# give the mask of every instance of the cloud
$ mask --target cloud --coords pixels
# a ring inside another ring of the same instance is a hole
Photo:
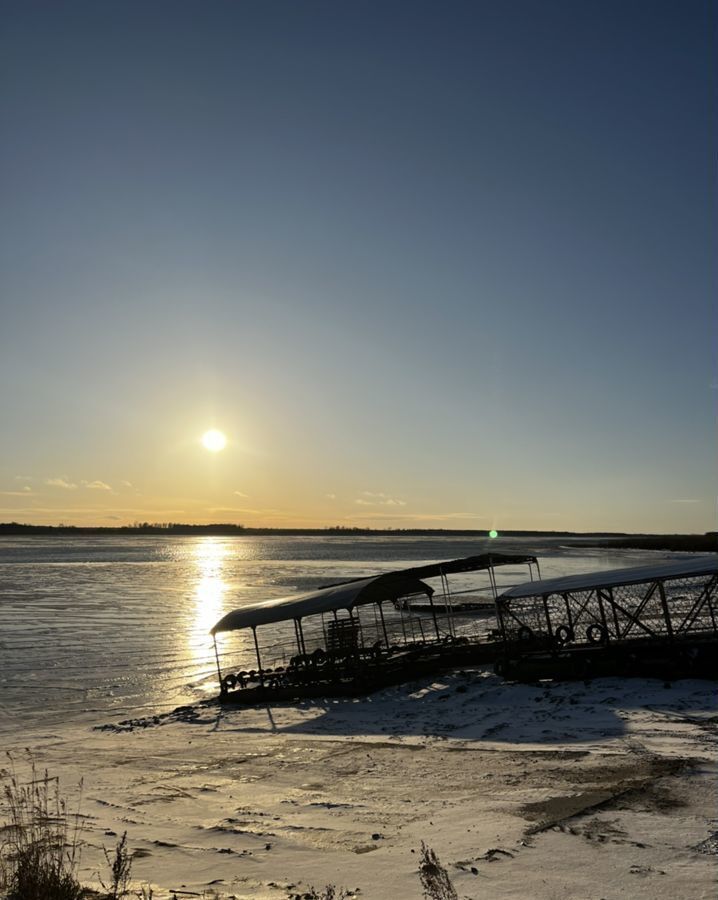
[[[89,489],[95,490],[99,490],[112,491],[112,487],[106,483],[99,480],[95,480],[91,482],[84,481],[82,482],[83,486]]]
[[[355,500],[355,504],[366,506],[405,506],[407,501],[392,497],[383,492],[379,492],[363,491],[361,497]]]
[[[123,486],[128,488],[132,488],[133,486],[131,482],[126,480],[123,480],[119,483]]]
[[[454,512],[433,514],[381,512],[375,512],[357,513],[352,516],[346,516],[347,521],[352,518],[401,520],[410,521],[438,521],[438,522],[462,519],[482,520],[488,517],[468,512]]]
[[[247,498],[248,496],[247,494],[242,492],[238,490],[234,490],[233,494],[242,498]]]
[[[34,480],[32,476],[22,475],[16,475],[15,478],[16,481],[32,481]]]
[[[166,521],[168,516],[181,515],[187,515],[188,511],[184,509],[153,509],[130,507],[116,507],[104,508],[96,505],[83,507],[40,507],[36,506],[18,507],[0,507],[0,513],[23,513],[61,515],[68,521],[81,515],[96,516],[101,513],[107,515],[114,513],[124,513],[123,518],[131,517],[137,519],[152,521]]]
[[[67,490],[72,490],[77,489],[78,485],[69,481],[66,477],[61,477],[46,479],[45,484],[52,487],[55,487]]]
[[[35,493],[30,486],[24,486],[21,490],[13,491],[0,491],[0,495],[7,496],[14,496],[25,497],[33,495]]]
[[[60,477],[45,479],[45,485],[66,490],[74,490],[78,488],[78,484],[72,482],[65,476]],[[81,485],[87,489],[113,492],[112,486],[100,480],[87,481],[82,479]]]
[[[325,498],[331,500],[335,500],[336,498],[336,494],[334,493],[327,493],[326,495],[325,493]]]
[[[688,504],[697,504],[703,502],[699,499],[694,499],[690,498],[688,499],[673,499],[670,501],[671,503]]]
[[[286,518],[291,517],[286,511],[274,508],[260,508],[232,507],[223,506],[209,508],[208,511],[212,513],[240,513],[254,515],[261,515],[266,514],[279,515]]]

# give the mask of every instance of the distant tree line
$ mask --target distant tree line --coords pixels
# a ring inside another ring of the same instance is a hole
[[[52,525],[37,525],[13,522],[0,524],[0,534],[51,533],[95,534],[100,533],[119,534],[189,534],[304,535],[348,534],[353,535],[463,536],[489,539],[489,532],[485,530],[453,529],[391,528],[377,529],[355,526],[335,525],[318,528],[296,528],[250,527],[233,523],[190,524],[185,523],[136,521],[131,524],[118,526]],[[577,532],[508,530],[501,532],[501,536],[515,537],[526,536],[575,536]],[[606,537],[606,532],[599,532],[595,536]],[[624,533],[611,533],[620,538]]]
[[[373,529],[364,527],[337,525],[314,529],[308,528],[259,528],[230,523],[194,524],[166,522],[153,523],[137,521],[129,525],[115,526],[34,525],[14,522],[0,524],[0,535],[46,534],[75,535],[138,535],[287,536],[324,536],[328,535],[373,536],[411,536],[462,537],[490,541],[489,531],[484,530],[412,529]],[[568,545],[580,548],[590,547],[695,552],[718,552],[718,532],[709,532],[703,535],[689,534],[629,534],[625,533],[508,530],[500,532],[500,537],[534,537],[539,538],[556,537],[581,538],[580,542]]]

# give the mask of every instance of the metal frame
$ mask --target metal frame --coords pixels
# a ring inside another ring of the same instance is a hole
[[[506,643],[523,638],[528,642],[533,638],[577,646],[598,643],[619,643],[640,638],[671,641],[680,636],[718,634],[718,575],[676,574],[632,584],[595,585],[581,589],[540,593],[520,598],[500,597],[497,602],[497,611],[502,638]]]
[[[221,696],[249,687],[269,688],[311,683],[317,685],[365,676],[367,669],[394,669],[399,660],[450,656],[457,646],[484,643],[487,636],[477,630],[479,620],[454,597],[458,594],[475,593],[476,589],[452,591],[448,574],[461,576],[487,572],[493,599],[497,592],[495,566],[528,564],[530,576],[533,580],[533,565],[539,566],[535,556],[487,554],[483,556],[432,564],[378,576],[386,584],[386,579],[400,579],[388,582],[405,590],[393,600],[383,597],[350,606],[300,614],[293,597],[290,616],[223,628],[226,617],[212,630]],[[231,631],[244,636],[238,656],[223,673],[216,638],[217,631]],[[328,616],[331,623],[351,622],[356,628],[356,645],[342,653],[330,638],[335,629],[325,623]],[[440,580],[439,596],[444,602],[435,602],[434,590],[421,582],[420,575]],[[414,608],[414,602],[419,594],[428,596],[428,606]],[[308,595],[312,601],[324,591]],[[356,584],[367,579],[358,579],[344,584]],[[324,590],[343,586],[339,583]]]

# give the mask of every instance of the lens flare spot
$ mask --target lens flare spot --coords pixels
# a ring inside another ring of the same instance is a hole
[[[489,533],[489,538],[494,539],[498,537],[498,533],[497,531],[492,529]]]

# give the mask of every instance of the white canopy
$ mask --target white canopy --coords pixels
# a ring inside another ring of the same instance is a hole
[[[393,600],[416,593],[423,593],[430,597],[433,593],[433,589],[420,580],[389,573],[307,593],[251,604],[228,613],[212,628],[211,634],[296,619],[343,609],[349,610],[359,605]]]
[[[644,583],[666,579],[718,574],[718,555],[653,565],[602,571],[524,583],[508,589],[498,598],[499,602],[507,600],[554,594],[573,591],[584,591],[599,588],[630,584]]]

